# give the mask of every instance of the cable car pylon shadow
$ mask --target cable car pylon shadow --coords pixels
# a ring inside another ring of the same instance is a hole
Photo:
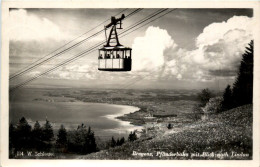
[[[126,17],[124,16],[126,15],[122,14],[121,18],[119,18],[111,17],[111,23],[105,26],[106,45],[99,49],[98,64],[98,70],[103,71],[109,71],[114,72],[119,71],[123,72],[124,71],[131,71],[132,63],[131,55],[132,49],[128,47],[124,47],[124,46],[120,44],[117,32],[117,29],[122,29],[122,20]],[[106,30],[111,27],[111,29],[108,37],[107,39]]]

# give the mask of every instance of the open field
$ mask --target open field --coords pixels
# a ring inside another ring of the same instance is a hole
[[[166,128],[160,127],[155,128],[148,133],[157,134],[152,137],[147,137],[147,135],[143,135],[139,140],[133,142],[129,142],[120,147],[115,148],[84,156],[78,157],[84,159],[252,159],[252,105],[247,105],[245,106],[239,107],[217,115],[212,115],[207,121],[200,121],[179,126],[174,126],[174,128],[170,130]]]

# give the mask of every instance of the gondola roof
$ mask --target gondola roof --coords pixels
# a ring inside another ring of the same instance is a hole
[[[101,51],[121,51],[128,50],[132,50],[132,48],[121,46],[111,46],[109,47],[105,47],[98,49]]]

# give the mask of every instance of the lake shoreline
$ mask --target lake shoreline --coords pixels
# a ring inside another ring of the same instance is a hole
[[[142,126],[145,124],[143,115],[147,114],[147,112],[148,112],[146,107],[137,105],[132,105],[122,102],[117,102],[119,101],[113,102],[109,101],[101,102],[97,100],[91,100],[87,101],[79,99],[75,97],[69,97],[63,96],[63,98],[67,98],[68,101],[64,100],[64,99],[61,101],[58,100],[58,102],[79,102],[90,103],[105,105],[111,105],[117,107],[135,107],[136,109],[136,111],[128,113],[117,114],[115,117],[112,118],[117,119],[126,122],[128,122],[133,125],[138,126]],[[33,100],[41,101],[52,102],[56,102],[52,99],[42,99],[38,98]],[[60,97],[48,95],[48,97],[54,98],[58,98]]]
[[[141,109],[135,106],[120,104],[103,103],[90,101],[90,102],[79,100],[75,98],[60,96],[53,97],[44,95],[43,96],[37,95],[31,98],[24,101],[17,100],[10,102],[11,110],[10,108],[9,122],[17,122],[23,117],[27,118],[29,124],[33,127],[37,120],[42,126],[45,122],[45,119],[48,115],[48,119],[52,124],[53,128],[56,134],[62,123],[68,130],[76,129],[79,124],[83,123],[88,126],[91,126],[97,132],[96,135],[102,138],[109,138],[122,135],[126,138],[131,131],[138,130],[142,127],[133,124],[129,121],[118,119],[118,117],[133,113]],[[74,116],[70,118],[69,114],[73,114]],[[77,121],[76,117],[80,118]]]
[[[133,107],[137,110],[126,113],[123,113],[117,114],[112,118],[113,113],[110,118],[110,115],[107,115],[109,119],[115,119],[120,120],[126,122],[128,122],[133,125],[137,126],[141,126],[145,124],[145,122],[143,122],[143,118],[138,118],[139,114],[142,114],[147,113],[147,112],[144,107],[140,107],[136,105],[130,105],[123,103],[118,103],[101,102],[103,103],[96,101],[85,101],[79,100],[75,98],[74,99],[70,97],[66,97],[64,98],[68,98],[69,101],[57,101],[58,102],[69,102],[67,103],[81,102],[91,104],[112,105],[110,106],[117,107]],[[55,101],[50,100],[46,99],[42,100],[37,99],[37,101],[55,102],[57,102]],[[131,116],[129,115],[136,115],[136,118],[134,118]],[[51,96],[50,96],[48,97],[53,97]],[[125,110],[124,108],[123,110]]]
[[[86,100],[87,99],[81,99],[80,97],[66,96],[62,96],[69,99],[70,99],[70,102],[74,102],[76,101],[88,103],[103,104],[101,105],[108,104],[106,105],[125,106],[135,107],[137,108],[136,111],[128,113],[124,113],[113,118],[126,122],[128,122],[132,125],[137,126],[143,126],[148,122],[152,120],[147,120],[146,117],[148,117],[156,113],[157,115],[154,120],[155,121],[159,119],[161,123],[165,121],[165,119],[160,119],[160,115],[165,113],[161,112],[163,111],[158,110],[150,112],[148,108],[151,106],[147,105],[142,105],[138,104],[134,101],[128,102],[130,101],[112,101],[108,99],[102,99],[102,100],[94,98]],[[164,116],[165,118],[170,117],[175,117],[178,115],[176,114],[169,113]],[[57,98],[58,96],[47,95],[50,97],[55,97]],[[186,104],[191,102],[188,100],[184,102],[186,103]],[[71,101],[71,98],[72,99],[74,100]]]

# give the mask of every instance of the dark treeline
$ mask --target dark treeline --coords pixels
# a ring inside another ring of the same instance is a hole
[[[63,142],[59,143],[60,142],[56,142],[56,144],[61,145],[63,149],[67,147],[68,151],[81,154],[86,154],[94,152],[97,152],[98,150],[96,143],[94,132],[90,129],[92,128],[90,127],[87,128],[84,124],[81,124],[81,126],[78,126],[77,130],[73,130],[68,132],[68,134],[67,145],[62,145]],[[62,127],[61,127],[58,134],[58,138],[57,141],[64,141],[66,140],[62,138],[66,135],[63,135],[64,131]]]
[[[114,147],[123,145],[125,143],[125,139],[123,136],[120,140],[119,137],[116,141],[113,136],[110,142],[109,141],[109,146],[113,148]]]
[[[131,131],[128,137],[128,139],[127,141],[124,137],[118,138],[116,139],[112,136],[111,140],[106,143],[106,149],[113,148],[118,146],[122,146],[124,143],[128,142],[132,142],[138,139],[138,138],[135,131],[132,132]]]
[[[9,152],[10,158],[14,158],[17,151],[36,151],[41,152],[45,151],[59,153],[71,153],[86,154],[98,151],[97,145],[96,144],[94,132],[91,129],[91,127],[87,127],[83,124],[76,129],[67,131],[62,124],[60,128],[56,137],[54,135],[53,129],[51,124],[48,120],[41,126],[37,120],[32,128],[23,116],[16,125],[11,123],[9,129]]]
[[[9,127],[9,144],[10,156],[12,156],[17,150],[22,151],[26,151],[32,149],[32,148],[37,151],[49,151],[51,148],[54,141],[54,135],[52,127],[49,121],[47,119],[45,123],[42,128],[37,120],[33,128],[28,124],[27,120],[23,117],[22,117],[16,125],[15,125],[11,123]]]
[[[87,127],[83,124],[79,125],[76,130],[74,129],[67,131],[63,125],[61,125],[56,136],[55,137],[51,123],[46,119],[46,122],[41,126],[37,120],[32,128],[31,126],[23,116],[16,125],[11,123],[9,127],[9,154],[10,158],[15,158],[17,151],[21,152],[22,151],[31,151],[44,152],[42,151],[57,153],[66,153],[87,154],[99,151],[96,142],[94,131],[92,131],[91,127]],[[113,136],[112,139],[108,143],[107,149],[111,147],[121,146],[126,142],[124,137],[120,138],[119,137],[116,141]],[[129,135],[128,140],[130,142],[137,140],[137,136],[135,132],[131,132]]]
[[[230,85],[227,86],[225,90],[223,95],[222,110],[223,111],[240,106],[247,104],[252,104],[253,98],[253,73],[254,53],[254,43],[255,42],[251,41],[242,56],[242,58],[238,72],[237,76],[232,88],[231,87]]]

